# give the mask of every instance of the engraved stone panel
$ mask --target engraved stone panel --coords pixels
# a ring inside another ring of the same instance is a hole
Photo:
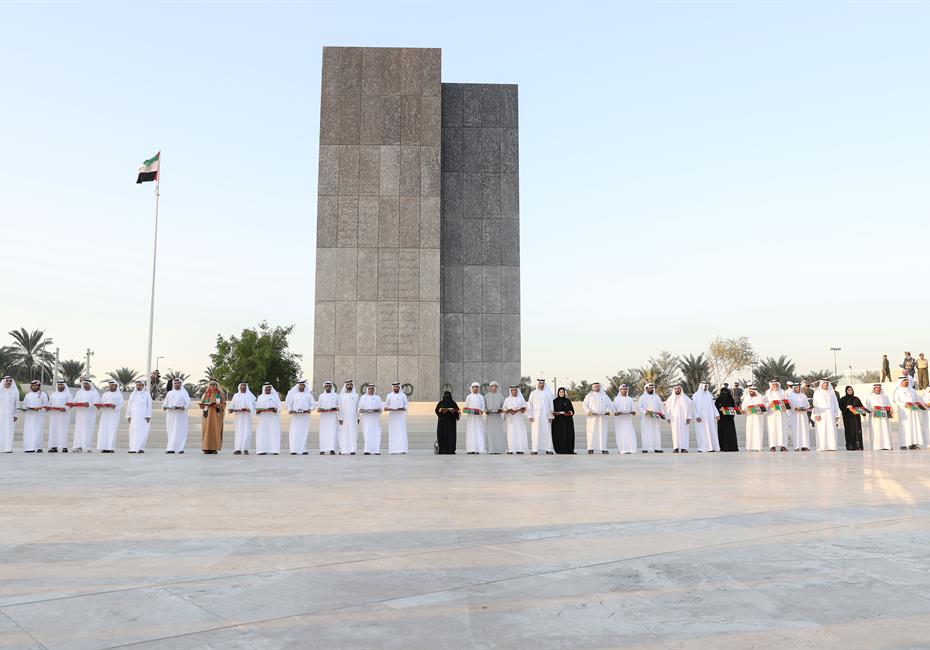
[[[358,199],[358,246],[361,248],[377,248],[379,240],[379,200],[377,196],[360,196]]]
[[[377,355],[378,308],[377,302],[365,302],[359,301],[357,307],[356,353],[360,355]]]
[[[420,252],[419,248],[402,248],[398,250],[398,268],[399,276],[398,299],[402,301],[419,300],[420,292],[419,282],[420,272]]]
[[[354,301],[339,301],[335,303],[335,351],[337,355],[356,354],[357,310],[357,303]]]

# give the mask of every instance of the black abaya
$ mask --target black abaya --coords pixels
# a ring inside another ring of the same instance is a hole
[[[455,454],[457,433],[456,428],[456,424],[460,417],[460,411],[450,392],[446,390],[442,399],[436,404],[435,412],[438,418],[437,425],[437,441],[439,454]],[[439,411],[445,408],[454,409],[454,411],[446,412]]]
[[[722,388],[717,399],[715,401],[715,406],[720,414],[720,418],[717,424],[718,432],[718,438],[721,451],[738,451],[738,444],[735,423],[735,416],[731,415],[725,415],[719,411],[721,407],[736,408],[735,400],[728,388]]]
[[[553,413],[564,412],[565,415],[555,415],[551,426],[552,434],[553,447],[556,454],[575,454],[575,436],[573,420],[574,411],[571,401],[566,397],[556,397],[553,401]],[[564,389],[559,388],[560,392]]]
[[[859,407],[863,407],[861,400],[854,395],[847,395],[839,399],[839,404],[842,414],[846,444],[846,450],[862,450],[863,446],[861,416],[848,410],[848,406]]]

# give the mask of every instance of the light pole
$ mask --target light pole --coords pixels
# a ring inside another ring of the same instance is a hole
[[[837,352],[842,350],[841,349],[843,348],[837,347],[832,347],[829,349],[833,352],[834,356],[834,376],[838,375],[837,356]]]
[[[85,374],[86,377],[91,378],[90,369],[90,359],[95,353],[88,347],[86,351]]]
[[[159,363],[160,359],[165,358],[164,354],[156,357],[156,371],[160,370],[159,369]]]

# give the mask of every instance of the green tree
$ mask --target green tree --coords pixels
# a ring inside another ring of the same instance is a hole
[[[136,381],[142,379],[142,373],[127,367],[122,367],[110,372],[106,376],[108,380],[114,380],[122,390],[129,390]]]
[[[635,397],[642,393],[643,387],[643,383],[639,369],[632,368],[618,371],[615,375],[607,377],[607,384],[604,389],[613,400],[617,395],[621,385],[626,384],[629,389],[629,395]]]
[[[708,344],[707,360],[710,370],[710,376],[716,386],[721,386],[736,371],[750,366],[756,359],[755,353],[747,337],[731,338],[716,337]]]
[[[9,373],[20,380],[29,381],[40,378],[43,374],[49,378],[53,375],[54,355],[46,349],[53,344],[52,339],[45,337],[44,330],[35,330],[30,332],[23,328],[8,332],[13,338],[14,342],[10,349]]]
[[[679,361],[679,369],[681,373],[681,381],[684,392],[692,394],[697,390],[700,383],[706,381],[709,383],[708,390],[713,391],[713,383],[710,382],[710,363],[703,353],[696,356],[690,354],[682,357]]]
[[[228,391],[235,388],[239,382],[245,381],[251,386],[260,386],[266,381],[270,382],[280,393],[285,394],[294,383],[299,379],[301,355],[291,352],[288,347],[288,339],[295,325],[271,327],[263,320],[257,327],[243,329],[240,336],[231,335],[228,339],[218,334],[216,344],[216,351],[210,355],[212,366],[212,378],[217,380],[221,387]]]
[[[780,381],[783,387],[788,380],[793,381],[798,379],[795,370],[795,365],[786,355],[782,355],[778,358],[768,357],[760,360],[754,367],[753,378],[756,385],[762,391],[767,390],[769,386],[769,382],[773,379]]]
[[[73,360],[66,360],[61,362],[60,367],[62,378],[68,386],[77,386],[83,376],[85,364],[81,361]]]

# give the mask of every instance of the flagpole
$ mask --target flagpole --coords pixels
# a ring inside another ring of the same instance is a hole
[[[158,168],[155,185],[155,211],[154,234],[152,268],[150,298],[149,329],[148,327],[148,345],[146,359],[147,366],[145,380],[151,395],[153,387],[151,381],[151,376],[154,310],[155,284],[157,253],[158,225],[160,188],[159,189],[162,168],[161,161],[161,152],[159,152]]]

